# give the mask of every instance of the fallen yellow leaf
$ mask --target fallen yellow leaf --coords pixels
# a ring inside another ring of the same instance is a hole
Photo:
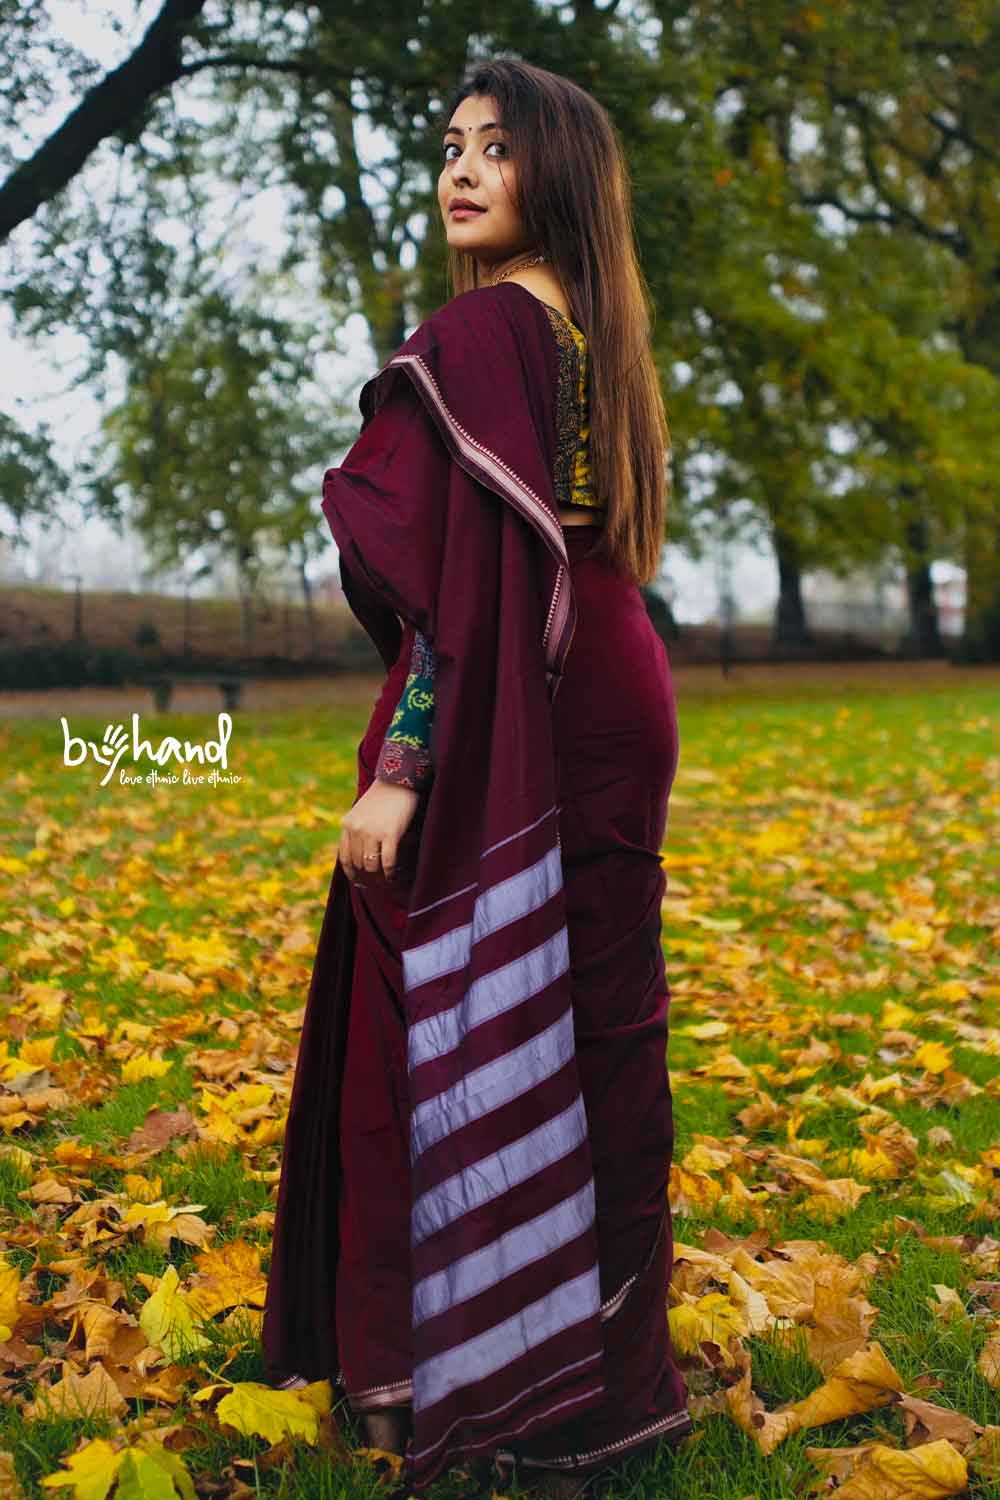
[[[868,1444],[845,1481],[836,1491],[837,1500],[941,1500],[965,1493],[968,1483],[968,1471],[965,1459],[947,1440],[941,1439],[906,1450],[895,1449],[880,1443]],[[806,1449],[807,1456],[813,1456],[814,1450]]]

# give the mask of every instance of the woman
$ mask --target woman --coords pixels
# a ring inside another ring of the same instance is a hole
[[[359,749],[358,796],[344,823],[310,990],[287,1127],[263,1336],[269,1378],[286,1387],[329,1376],[363,1417],[371,1443],[407,1455],[408,1478],[419,1494],[455,1459],[519,1463],[564,1493],[619,1458],[690,1431],[683,1380],[670,1350],[665,1304],[673,1251],[667,1190],[674,1131],[665,1053],[669,996],[660,942],[661,846],[677,756],[676,718],[667,657],[637,589],[657,571],[664,524],[666,424],[649,342],[647,307],[634,249],[625,169],[612,125],[596,102],[570,81],[517,60],[477,66],[447,112],[438,190],[456,295],[424,323],[361,391],[362,434],[341,466],[326,473],[323,507],[338,545],[346,597],[379,649],[389,674]]]

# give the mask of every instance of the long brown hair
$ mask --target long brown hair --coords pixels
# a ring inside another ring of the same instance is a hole
[[[569,299],[571,316],[586,336],[588,345],[591,481],[597,498],[607,505],[605,524],[594,554],[644,584],[658,574],[666,520],[670,434],[650,342],[654,308],[639,264],[634,235],[629,172],[618,132],[603,107],[586,91],[567,78],[517,59],[503,57],[477,63],[450,99],[447,119],[470,94],[494,98],[500,123],[509,134],[517,172],[517,204],[530,248],[542,250]],[[479,285],[476,257],[447,247],[449,278],[455,296]]]

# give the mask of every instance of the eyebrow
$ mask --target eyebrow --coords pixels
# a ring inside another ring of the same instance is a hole
[[[495,122],[492,121],[481,124],[477,129],[481,133],[493,129],[504,130],[507,128]],[[461,136],[463,133],[459,127],[448,126],[443,133],[445,137],[450,134],[455,134]]]

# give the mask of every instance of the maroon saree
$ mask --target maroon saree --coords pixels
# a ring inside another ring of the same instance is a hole
[[[323,507],[339,548],[345,592],[388,667],[398,669],[413,627],[430,637],[437,659],[432,750],[436,775],[399,852],[404,905],[382,880],[365,879],[371,892],[353,891],[337,865],[319,943],[288,1118],[263,1336],[268,1376],[336,1377],[342,1366],[337,1314],[337,1257],[358,1226],[337,1223],[341,1189],[340,1132],[345,1089],[392,1090],[380,1065],[345,1080],[345,1056],[379,1058],[350,1002],[359,962],[380,950],[398,968],[399,1018],[395,1046],[396,1100],[405,1092],[408,1192],[360,1194],[358,1218],[382,1211],[403,1267],[385,1294],[397,1323],[405,1289],[412,1299],[394,1358],[409,1365],[415,1431],[408,1456],[412,1485],[420,1492],[456,1457],[501,1452],[554,1466],[583,1467],[659,1434],[689,1429],[682,1381],[669,1353],[664,1302],[671,1250],[666,1185],[673,1136],[665,1061],[667,994],[659,943],[660,845],[676,754],[675,725],[657,726],[649,788],[611,771],[612,804],[631,820],[602,852],[599,831],[573,826],[578,866],[621,853],[622,886],[600,885],[613,909],[595,913],[599,934],[616,922],[622,942],[592,945],[591,995],[605,994],[623,1024],[589,1032],[573,990],[587,958],[582,908],[571,924],[582,938],[571,956],[563,843],[565,786],[556,744],[560,688],[578,619],[573,574],[552,488],[556,346],[545,309],[526,289],[508,283],[458,296],[427,320],[361,392],[362,433],[342,465],[325,475]],[[633,584],[618,580],[634,648],[667,709],[665,657]],[[607,741],[596,735],[597,771],[608,782]],[[611,1440],[597,1445],[582,1437],[593,1421]],[[635,1109],[643,1129],[621,1151]],[[586,707],[574,686],[570,714]],[[397,1241],[409,1230],[409,1264]],[[637,1361],[629,1392],[629,1348]]]

